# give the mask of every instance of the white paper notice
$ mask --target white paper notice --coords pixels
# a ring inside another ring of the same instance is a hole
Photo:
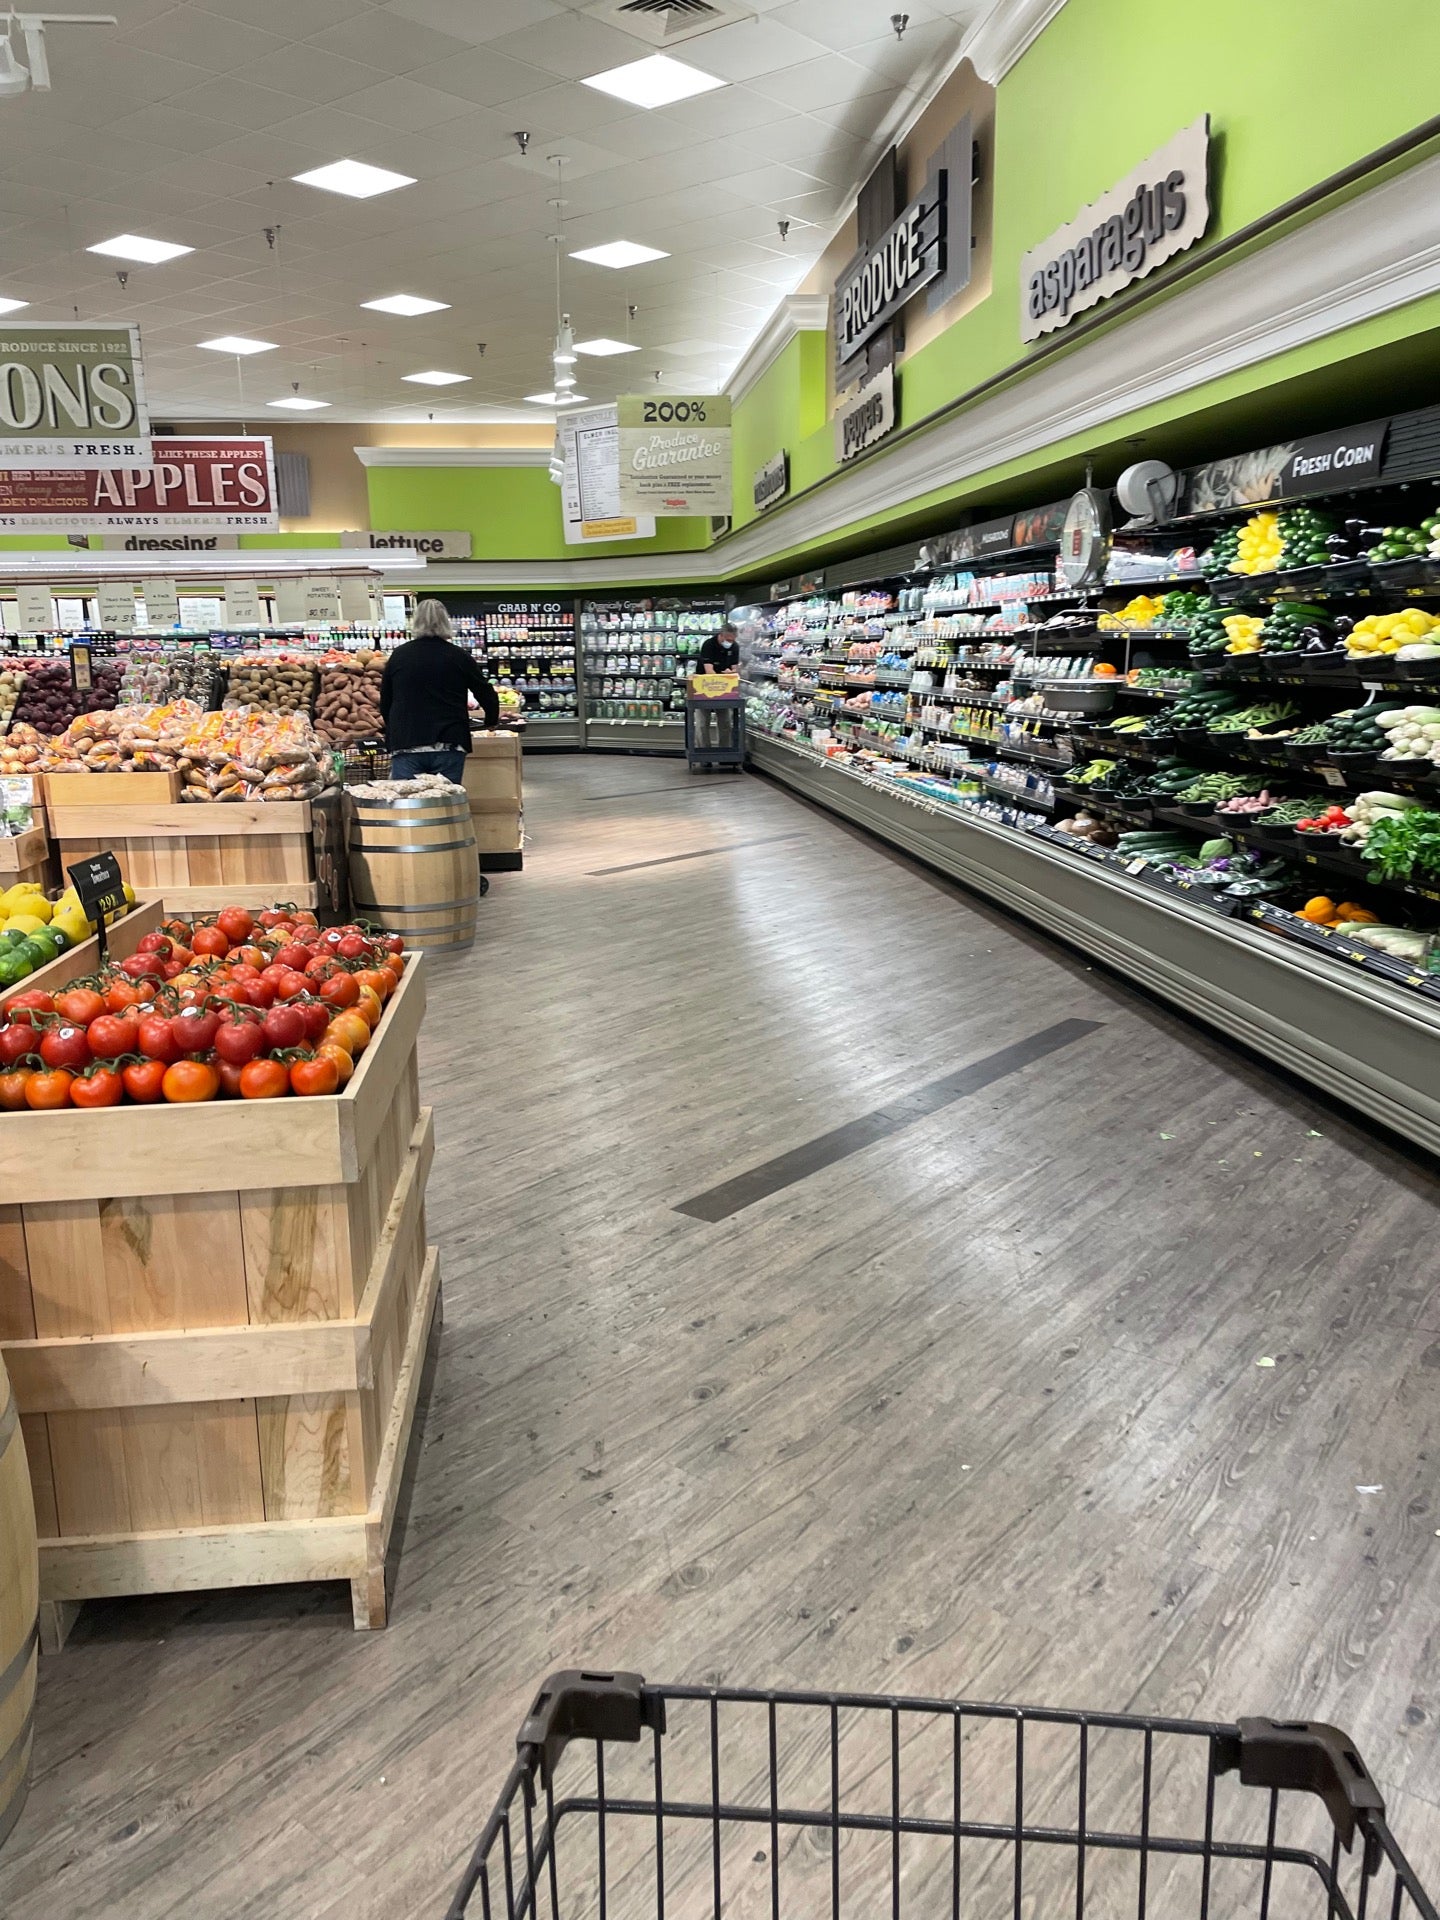
[[[301,625],[305,622],[307,601],[307,580],[300,576],[281,576],[276,583],[276,620],[279,625]]]
[[[57,630],[50,586],[45,583],[33,582],[17,586],[17,629],[25,633],[41,633]]]
[[[347,623],[368,622],[372,616],[372,605],[368,580],[353,576],[343,576],[339,582],[339,602],[341,620]]]
[[[227,580],[225,588],[225,621],[229,627],[260,626],[265,620],[258,585],[254,580]]]
[[[339,601],[334,577],[313,575],[305,578],[306,595],[305,620],[308,625],[330,625],[335,623],[339,616]]]
[[[135,623],[135,599],[133,582],[107,582],[99,583],[97,594],[98,622],[102,630],[121,632],[132,631]]]
[[[143,581],[143,594],[149,628],[172,628],[180,622],[179,601],[174,578],[154,577]]]

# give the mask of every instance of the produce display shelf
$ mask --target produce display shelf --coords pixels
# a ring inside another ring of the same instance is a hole
[[[757,769],[1039,925],[1433,1153],[1440,1150],[1440,1005],[1355,963],[1350,970],[1298,940],[1284,940],[1245,914],[1220,912],[1176,888],[1163,889],[1067,848],[1043,829],[1016,831],[959,806],[927,811],[781,739],[757,733],[750,738],[750,758]]]
[[[1073,755],[1058,755],[1033,748],[1017,740],[1001,739],[996,742],[997,750],[1002,757],[1021,759],[1040,766],[1060,768],[1073,767],[1076,763]]]

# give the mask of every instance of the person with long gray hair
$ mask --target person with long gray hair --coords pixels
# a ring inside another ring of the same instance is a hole
[[[500,706],[496,692],[471,654],[457,643],[448,611],[440,600],[427,597],[416,605],[410,639],[389,655],[383,672],[380,699],[393,778],[405,779],[431,772],[461,783],[472,730],[467,696],[473,693],[489,729],[498,725]]]

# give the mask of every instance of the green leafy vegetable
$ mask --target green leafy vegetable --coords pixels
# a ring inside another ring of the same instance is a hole
[[[1440,814],[1417,806],[1402,813],[1382,813],[1375,820],[1362,849],[1364,859],[1384,879],[1405,881],[1418,872],[1440,874]]]

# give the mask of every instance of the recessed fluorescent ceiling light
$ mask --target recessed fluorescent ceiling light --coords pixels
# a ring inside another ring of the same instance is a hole
[[[222,336],[198,344],[201,348],[234,355],[247,356],[275,349],[278,344],[236,335],[238,336]]]
[[[565,406],[583,403],[588,397],[577,393],[558,394],[554,393],[544,393],[525,396],[526,403],[549,407],[554,406]]]
[[[621,240],[596,247],[575,251],[570,258],[614,269],[619,269],[669,257],[668,253],[625,240]]]
[[[130,234],[121,234],[106,241],[92,245],[87,250],[95,253],[147,264],[162,263],[193,251],[190,247]]]
[[[28,306],[29,302],[7,297],[0,297],[0,314],[12,312]]]
[[[294,396],[267,402],[268,407],[299,411],[309,411],[327,408],[331,404],[322,400],[300,396]]]
[[[575,353],[601,357],[619,355],[639,351],[638,346],[605,337],[599,337],[593,340],[575,343]]]
[[[364,308],[410,317],[441,310],[448,310],[448,304],[408,294],[397,294],[361,303]]]
[[[654,109],[722,87],[727,82],[661,53],[601,73],[583,81],[586,86],[602,91],[645,109]]]
[[[359,199],[366,199],[416,182],[413,177],[349,159],[345,159],[293,177],[294,181]]]
[[[472,377],[456,373],[437,370],[428,370],[401,377],[408,382],[433,386],[445,386],[468,381]]]

